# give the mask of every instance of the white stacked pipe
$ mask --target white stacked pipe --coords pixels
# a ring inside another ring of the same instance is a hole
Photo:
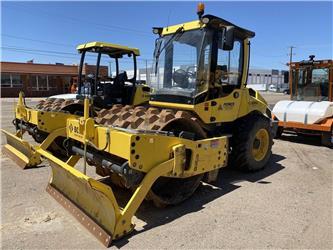
[[[312,124],[319,123],[326,118],[333,117],[333,102],[325,101],[318,102],[302,101],[279,101],[274,107],[272,111],[275,116],[281,121],[288,122],[299,122],[305,124]]]

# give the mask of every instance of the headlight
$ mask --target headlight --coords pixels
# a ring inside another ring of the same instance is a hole
[[[208,17],[204,17],[203,19],[202,17],[202,23],[207,24],[208,24],[210,20],[209,19]]]

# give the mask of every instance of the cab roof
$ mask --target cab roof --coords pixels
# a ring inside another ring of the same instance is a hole
[[[211,15],[206,15],[201,18],[208,18],[209,20],[208,24],[204,24],[199,20],[197,20],[180,24],[166,27],[163,28],[162,35],[166,35],[174,33],[181,27],[186,31],[187,30],[200,29],[198,28],[209,27],[216,28],[229,26],[233,26],[235,27],[235,31],[238,36],[244,38],[252,38],[255,36],[255,32],[242,28],[228,21],[218,17]]]
[[[91,42],[79,45],[78,47],[77,45],[77,50],[81,51],[95,49],[93,48],[98,48],[102,49],[103,52],[106,52],[110,54],[119,55],[124,55],[130,53],[132,53],[139,57],[140,53],[139,49],[135,48],[131,48],[126,46],[115,44],[103,42],[93,41],[95,42]]]

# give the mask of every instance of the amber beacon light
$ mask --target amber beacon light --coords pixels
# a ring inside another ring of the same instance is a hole
[[[204,3],[200,2],[199,4],[198,2],[197,8],[197,12],[199,19],[201,18],[204,13],[205,6]]]

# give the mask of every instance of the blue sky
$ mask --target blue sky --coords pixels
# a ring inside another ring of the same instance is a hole
[[[31,59],[36,63],[52,63],[59,62],[70,64],[78,62],[75,46],[81,43],[95,40],[122,44],[133,47],[138,47],[141,51],[140,67],[145,64],[145,59],[151,64],[154,41],[156,37],[151,31],[151,27],[171,25],[196,19],[196,2],[2,2],[1,19],[2,61],[15,61],[24,62]],[[311,54],[315,54],[317,59],[325,59],[332,58],[333,2],[281,2],[205,2],[206,8],[206,14],[212,14],[228,20],[242,27],[255,31],[256,35],[252,40],[251,67],[265,68],[286,69],[285,64],[288,60],[289,46],[294,45],[294,61],[305,59]]]

